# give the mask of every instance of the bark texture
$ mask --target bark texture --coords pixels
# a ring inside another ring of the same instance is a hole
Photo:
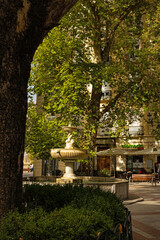
[[[9,210],[21,206],[22,194],[22,182],[23,162],[24,144],[27,101],[27,86],[30,73],[30,67],[33,56],[36,49],[50,29],[57,25],[61,17],[74,5],[77,0],[16,0],[12,1],[6,0],[0,0],[0,217]]]

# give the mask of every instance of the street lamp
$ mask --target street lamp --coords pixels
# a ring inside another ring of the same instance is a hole
[[[147,114],[148,120],[148,121],[151,125],[153,128],[153,118],[151,113],[150,112]]]

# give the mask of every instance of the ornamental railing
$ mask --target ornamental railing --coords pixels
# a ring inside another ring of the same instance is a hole
[[[126,218],[124,222],[122,223],[118,223],[115,227],[114,231],[113,232],[109,230],[105,230],[99,234],[97,238],[96,238],[92,236],[85,236],[80,238],[79,240],[113,240],[113,236],[114,236],[114,240],[133,240],[132,235],[132,226],[131,215],[130,210],[129,212],[127,208],[125,208],[126,214]]]
[[[142,136],[144,134],[144,130],[143,126],[130,126],[129,125],[128,130],[129,135],[133,136],[138,135]]]
[[[137,135],[139,136],[143,136],[144,134],[144,130],[143,126],[128,126],[128,128],[126,132],[122,133],[122,135],[137,136]],[[111,135],[112,132],[112,134],[116,133],[116,127],[109,128],[107,127],[100,127],[98,130],[98,131],[97,135],[100,136],[107,136]]]

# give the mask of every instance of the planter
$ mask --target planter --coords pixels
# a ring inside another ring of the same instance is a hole
[[[139,147],[136,149],[141,150],[145,149],[143,148],[145,147]]]

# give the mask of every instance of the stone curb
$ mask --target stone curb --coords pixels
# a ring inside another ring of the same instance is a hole
[[[124,200],[123,203],[124,205],[128,205],[133,204],[139,202],[144,201],[144,199],[140,197],[140,198],[135,199],[131,200]]]

